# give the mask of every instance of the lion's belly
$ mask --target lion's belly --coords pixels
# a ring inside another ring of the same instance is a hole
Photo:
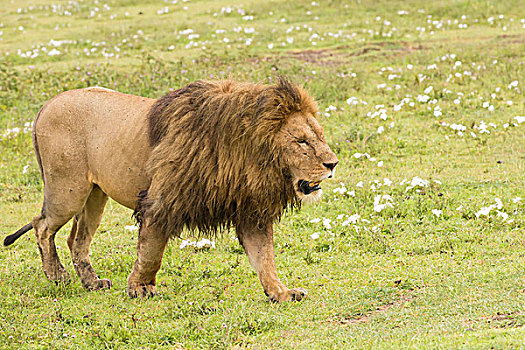
[[[90,162],[90,170],[93,183],[98,185],[107,195],[119,203],[131,209],[135,208],[140,191],[148,189],[150,181],[145,171],[145,166],[146,159],[140,159],[136,157],[137,153],[131,154],[123,150],[115,150],[110,164],[111,168],[106,167],[105,160],[92,159]]]
[[[93,129],[98,129],[97,135],[88,142],[88,164],[93,177],[93,183],[97,184],[103,191],[113,199],[126,207],[134,209],[136,205],[139,192],[148,188],[150,183],[146,170],[146,164],[151,152],[149,141],[147,115],[153,100],[136,97],[111,102],[93,117]]]

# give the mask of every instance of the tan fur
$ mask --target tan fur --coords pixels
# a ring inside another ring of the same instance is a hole
[[[99,279],[89,261],[89,245],[99,223],[108,197],[132,209],[141,225],[139,236],[137,261],[128,281],[128,294],[133,297],[155,295],[156,276],[169,237],[178,236],[184,228],[210,234],[222,228],[233,226],[268,296],[274,301],[299,300],[307,294],[303,289],[288,289],[277,278],[273,248],[273,224],[288,207],[298,207],[303,200],[317,196],[320,192],[304,195],[299,186],[300,180],[317,183],[331,175],[338,160],[324,140],[323,131],[316,118],[316,105],[304,90],[282,79],[275,85],[241,83],[230,81],[198,81],[156,100],[123,94],[102,88],[75,90],[61,94],[45,104],[35,122],[33,135],[36,153],[44,181],[44,202],[42,211],[33,221],[45,273],[51,280],[66,281],[68,277],[57,256],[54,241],[56,231],[75,215],[73,226],[68,242],[76,270],[86,288],[93,290],[111,287],[111,281]]]

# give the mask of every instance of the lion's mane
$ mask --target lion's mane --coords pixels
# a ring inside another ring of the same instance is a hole
[[[211,234],[247,218],[278,220],[286,208],[300,205],[294,189],[289,171],[283,163],[281,150],[274,137],[289,116],[297,112],[317,114],[317,107],[311,97],[301,88],[281,78],[276,85],[270,85],[234,82],[230,80],[218,81],[198,81],[170,93],[158,100],[149,112],[149,126],[150,140],[153,150],[147,166],[151,182],[149,189],[139,197],[136,213],[139,223],[146,219],[160,231],[173,236],[178,236],[184,228],[199,231],[203,234]]]

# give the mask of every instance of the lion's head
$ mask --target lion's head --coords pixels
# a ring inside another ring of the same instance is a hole
[[[229,81],[198,81],[171,93],[158,100],[149,114],[150,140],[154,148],[148,164],[151,181],[143,216],[148,217],[163,229],[177,236],[184,227],[209,232],[236,223],[240,218],[248,216],[278,219],[287,207],[299,206],[303,200],[320,198],[320,182],[331,176],[338,161],[326,142],[321,127],[316,118],[317,110],[315,102],[303,89],[281,78],[277,85],[252,84]]]
[[[283,148],[283,158],[289,169],[292,178],[292,182],[298,198],[303,201],[319,200],[321,193],[321,182],[326,179],[333,176],[338,160],[336,156],[331,150],[324,137],[323,130],[314,115],[307,113],[295,113],[288,118],[281,129],[278,133],[278,142]]]

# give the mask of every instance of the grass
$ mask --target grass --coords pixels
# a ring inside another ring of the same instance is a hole
[[[326,184],[323,202],[286,215],[276,226],[276,256],[281,279],[290,287],[305,287],[311,294],[303,303],[269,304],[232,231],[216,238],[216,248],[206,251],[179,248],[180,240],[171,241],[158,277],[160,296],[146,300],[130,300],[124,290],[136,253],[137,233],[124,227],[133,224],[129,211],[110,201],[92,247],[92,262],[100,276],[114,281],[111,291],[85,292],[77,278],[68,286],[50,284],[43,275],[33,235],[28,234],[8,248],[0,249],[0,344],[5,348],[279,348],[400,348],[522,348],[525,343],[525,210],[525,123],[521,122],[525,112],[525,9],[518,0],[382,1],[186,1],[171,2],[130,0],[62,2],[20,0],[2,5],[0,16],[0,232],[5,236],[28,222],[40,209],[43,188],[26,124],[32,121],[42,104],[62,90],[98,85],[155,98],[196,79],[230,77],[240,80],[271,82],[280,73],[305,86],[318,101],[327,138],[340,160],[336,180]],[[67,269],[74,274],[65,240],[69,225],[57,234],[58,251]]]

